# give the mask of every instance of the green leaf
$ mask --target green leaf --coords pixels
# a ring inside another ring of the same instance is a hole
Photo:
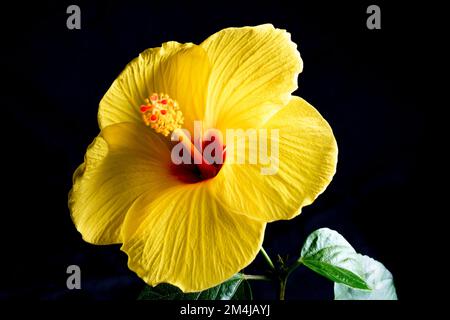
[[[358,258],[362,265],[364,272],[364,279],[372,289],[371,291],[361,290],[355,289],[342,284],[335,283],[334,288],[335,300],[397,300],[397,296],[392,274],[387,270],[383,264],[367,256],[359,255],[358,253]]]
[[[219,285],[200,292],[190,293],[184,293],[178,288],[169,284],[160,284],[155,287],[146,286],[140,294],[137,300],[232,300],[230,299],[239,300],[248,300],[252,299],[250,286],[243,277],[243,275],[238,273]]]
[[[244,279],[240,284],[235,294],[231,299],[232,300],[253,300],[253,296],[251,287],[249,281],[248,281]]]
[[[352,246],[346,241],[344,237],[337,232],[327,228],[322,228],[315,231],[309,235],[304,244],[301,252],[301,256],[298,261],[317,273],[335,282],[344,284],[359,289],[370,289],[369,285],[364,280],[361,262],[358,257],[358,255]]]

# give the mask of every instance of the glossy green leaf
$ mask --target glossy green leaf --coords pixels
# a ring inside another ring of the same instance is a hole
[[[321,228],[310,234],[303,245],[299,262],[319,274],[337,283],[342,283],[354,288],[363,289],[371,289],[365,281],[363,277],[362,265],[354,248],[346,241],[344,237],[337,232],[327,228]]]
[[[355,289],[339,283],[335,283],[334,288],[335,300],[397,300],[397,296],[392,274],[387,270],[383,264],[367,256],[359,255],[357,256],[361,263],[364,273],[364,278],[366,282],[372,289],[371,291]]]
[[[240,284],[234,295],[231,299],[232,300],[253,300],[253,295],[252,290],[250,284],[250,282],[244,279]]]
[[[219,285],[209,289],[200,292],[190,293],[184,293],[178,288],[169,284],[160,284],[155,287],[146,286],[138,297],[138,300],[232,300],[248,300],[252,299],[250,286],[243,277],[243,275],[238,273],[226,281]]]

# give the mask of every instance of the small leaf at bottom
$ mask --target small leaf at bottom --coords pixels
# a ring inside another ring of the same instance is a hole
[[[299,261],[307,267],[321,275],[337,283],[342,283],[355,288],[362,289],[371,289],[365,281],[363,277],[362,265],[354,248],[346,241],[344,237],[337,232],[327,228],[321,228],[310,234],[304,243]]]
[[[243,287],[245,285],[250,286],[244,279],[242,274],[238,273],[233,276],[224,282],[214,287],[200,292],[188,293],[184,293],[178,288],[169,284],[160,284],[154,287],[146,286],[140,294],[137,300],[224,300],[239,299],[237,300],[251,299],[251,289]]]

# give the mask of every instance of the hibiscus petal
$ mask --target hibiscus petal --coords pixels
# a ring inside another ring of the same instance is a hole
[[[74,173],[73,187],[69,196],[69,206],[73,221],[85,241],[97,244],[104,244],[121,243],[120,231],[122,223],[126,213],[135,200],[144,193],[148,193],[154,197],[167,188],[179,183],[171,174],[169,169],[170,157],[170,152],[158,135],[143,125],[131,123],[121,123],[104,128],[88,149],[85,156],[85,161]]]
[[[302,69],[302,61],[294,43],[290,39],[290,34],[284,30],[276,29],[271,24],[266,24],[254,27],[230,28],[222,30],[211,36],[200,45],[207,53],[212,65],[205,116],[206,126],[222,130],[226,128],[244,128],[259,127],[290,100],[290,95],[297,87],[297,77]]]
[[[210,65],[205,51],[200,47],[190,43],[182,44],[175,42],[168,42],[163,44],[161,48],[155,48],[147,49],[127,65],[123,71],[113,83],[103,98],[100,103],[98,117],[100,129],[115,123],[126,122],[142,122],[139,108],[152,93],[165,93],[178,102],[185,119],[185,128],[192,131],[192,124],[194,120],[203,119],[207,89],[207,82],[209,77]]]
[[[126,217],[122,231],[124,243],[121,249],[129,255],[128,267],[134,271],[147,283],[152,286],[162,283],[169,283],[175,285],[185,292],[195,292],[214,286],[224,281],[253,261],[262,244],[265,227],[265,223],[242,216],[230,214],[227,209],[219,204],[209,190],[212,181],[178,186],[165,192],[157,199],[142,197],[132,207]]]
[[[311,204],[325,189],[331,181],[336,170],[338,149],[332,130],[316,109],[301,98],[293,97],[289,104],[268,121],[264,128],[267,129],[267,138],[271,137],[273,129],[279,129],[279,139],[275,135],[267,148],[270,155],[271,144],[278,142],[279,148],[279,162],[274,161],[270,164],[249,164],[249,152],[256,152],[255,148],[249,147],[248,140],[246,144],[246,154],[247,158],[245,164],[232,163],[227,154],[227,160],[215,180],[215,190],[220,200],[230,211],[262,221],[269,222],[282,219],[290,219],[300,214],[302,207]],[[262,174],[264,170],[274,174]]]

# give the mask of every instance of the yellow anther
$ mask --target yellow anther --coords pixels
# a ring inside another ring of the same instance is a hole
[[[181,128],[184,121],[183,115],[179,108],[178,103],[167,95],[162,93],[160,94],[153,93],[150,97],[144,100],[145,104],[140,107],[143,119],[146,125],[152,127],[156,132],[167,136],[176,129]]]

